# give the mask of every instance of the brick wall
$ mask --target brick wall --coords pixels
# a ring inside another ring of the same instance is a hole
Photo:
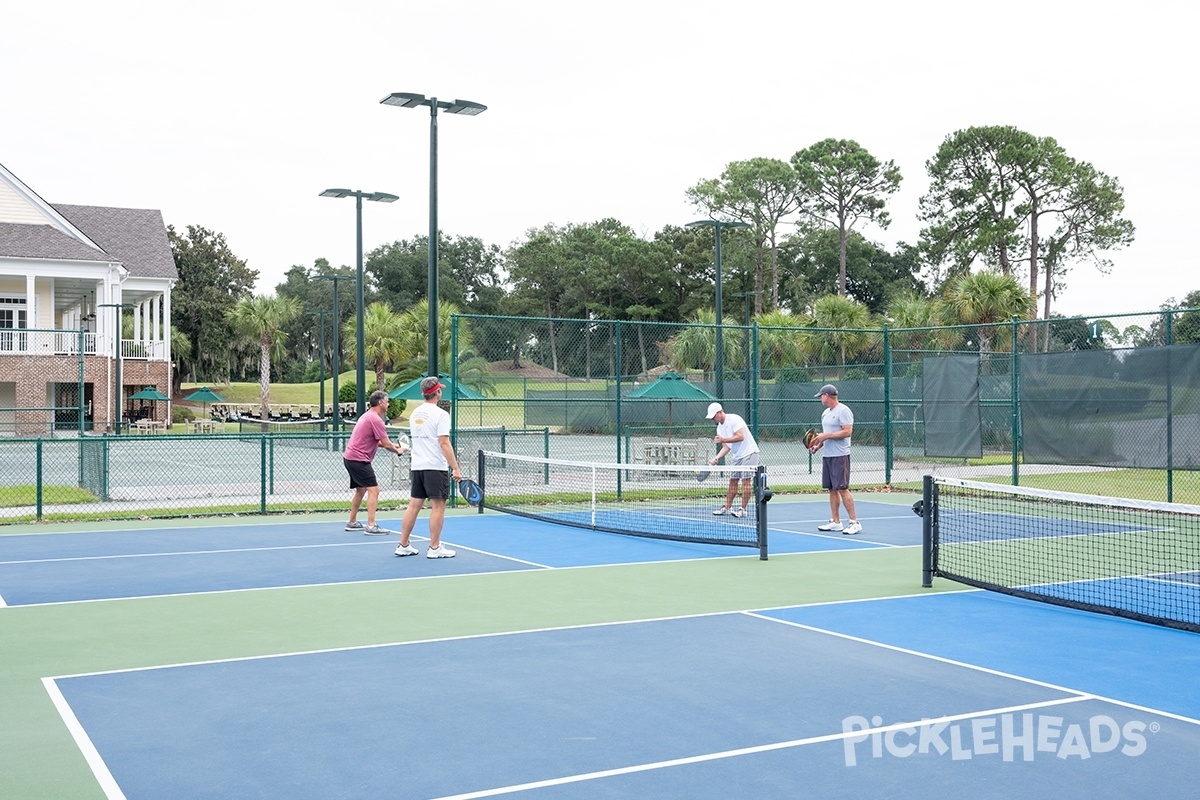
[[[53,404],[51,385],[58,383],[78,384],[79,362],[76,356],[0,355],[0,381],[16,383],[16,408],[45,408]],[[115,379],[113,358],[88,356],[84,360],[84,384],[91,384],[93,403],[93,431],[109,430],[115,417],[111,396],[111,381]],[[162,361],[124,360],[122,364],[122,382],[126,388],[126,397],[146,386],[153,386],[165,394],[170,394],[170,364]],[[53,411],[19,411],[15,412],[16,435],[42,435],[48,431],[53,419]],[[160,401],[151,404],[152,418],[168,422],[169,403]],[[126,399],[127,408],[131,403]]]

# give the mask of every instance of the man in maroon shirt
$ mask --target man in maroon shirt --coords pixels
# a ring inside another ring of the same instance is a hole
[[[379,494],[379,485],[371,463],[380,446],[401,456],[406,449],[393,443],[388,437],[384,420],[386,415],[389,399],[386,392],[376,391],[371,394],[368,401],[369,409],[357,422],[345,448],[343,461],[350,478],[350,488],[354,490],[349,520],[345,527],[346,531],[362,531],[367,535],[385,535],[389,532],[376,524],[375,520]],[[363,524],[356,519],[365,495],[367,502],[367,525]]]

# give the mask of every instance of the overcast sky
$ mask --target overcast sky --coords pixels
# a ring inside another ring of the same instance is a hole
[[[684,197],[686,189],[735,161],[758,157],[782,158],[827,137],[855,139],[880,160],[894,160],[905,179],[889,205],[893,226],[861,232],[888,248],[918,238],[917,202],[928,186],[924,165],[949,133],[975,125],[1010,125],[1059,140],[1069,154],[1120,180],[1137,241],[1113,256],[1112,275],[1076,266],[1056,307],[1062,313],[1097,316],[1153,309],[1200,287],[1195,265],[1195,207],[1185,199],[1200,182],[1196,129],[1198,57],[1185,4],[1155,0],[1124,4],[1013,0],[1000,5],[926,0],[820,3],[609,0],[603,3],[368,0],[338,4],[210,1],[65,2],[8,4],[0,21],[0,162],[51,203],[158,208],[177,230],[196,224],[224,234],[234,252],[260,273],[258,292],[271,291],[289,267],[325,257],[338,266],[355,261],[354,200],[317,197],[331,187],[391,192],[399,202],[364,204],[364,250],[428,232],[429,110],[382,106],[379,99],[396,90],[487,104],[480,117],[439,115],[439,224],[443,232],[506,247],[534,227],[616,218],[643,235],[700,218]]]

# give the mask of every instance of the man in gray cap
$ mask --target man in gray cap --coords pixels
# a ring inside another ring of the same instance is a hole
[[[837,387],[826,383],[815,396],[820,399],[824,408],[822,415],[822,432],[817,434],[810,449],[814,453],[823,447],[825,451],[822,460],[822,487],[828,490],[831,513],[830,521],[817,527],[822,531],[839,531],[847,535],[858,534],[862,529],[856,518],[853,496],[849,490],[851,437],[854,421],[853,412],[845,405],[839,403]],[[840,519],[840,507],[844,505],[848,518],[844,528]]]
[[[411,499],[402,521],[400,541],[394,554],[398,556],[416,555],[420,550],[410,545],[410,535],[425,500],[429,499],[431,506],[429,524],[430,544],[426,554],[428,558],[451,558],[457,552],[440,544],[440,539],[450,487],[447,471],[451,469],[455,482],[461,479],[461,473],[450,442],[450,415],[438,406],[444,386],[437,377],[430,376],[423,379],[420,385],[424,401],[410,416],[410,436],[412,447],[411,476],[412,480]]]

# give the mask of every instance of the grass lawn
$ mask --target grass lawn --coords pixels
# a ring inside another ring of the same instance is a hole
[[[44,504],[70,504],[94,502],[98,499],[89,492],[73,486],[51,485],[43,486],[42,500]],[[0,490],[0,507],[6,508],[28,506],[35,506],[37,501],[36,487],[32,485],[9,486]]]
[[[1020,485],[1049,490],[1158,501],[1167,501],[1167,475],[1165,471],[1129,469],[1099,472],[1020,475]],[[1200,504],[1200,473],[1189,471],[1175,471],[1172,475],[1172,501],[1177,503]],[[1010,482],[1002,478],[991,478],[987,481],[1006,484]]]

